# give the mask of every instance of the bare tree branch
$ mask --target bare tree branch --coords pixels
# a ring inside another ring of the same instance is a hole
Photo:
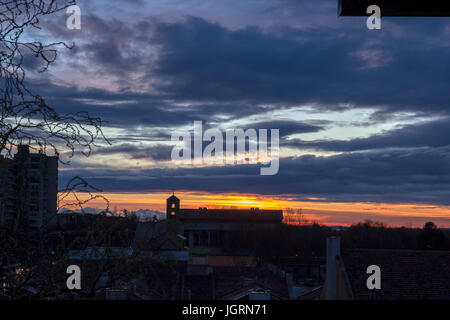
[[[44,151],[49,148],[57,155],[62,151],[69,152],[71,158],[78,149],[84,155],[89,156],[98,139],[108,142],[102,131],[103,122],[101,118],[91,116],[86,112],[80,112],[61,114],[47,104],[42,96],[31,91],[27,85],[24,61],[27,56],[34,56],[44,65],[39,72],[44,72],[56,61],[59,47],[70,49],[74,47],[63,42],[44,43],[39,41],[27,41],[26,35],[34,29],[38,29],[42,17],[55,14],[77,3],[73,0],[9,0],[0,2],[0,147],[0,154],[11,156],[14,149],[17,145],[26,143],[33,147]]]

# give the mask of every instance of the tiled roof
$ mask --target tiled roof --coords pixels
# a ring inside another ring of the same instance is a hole
[[[450,299],[450,251],[425,251],[403,250],[386,250],[344,249],[342,252],[342,257],[355,299],[412,300],[437,299]],[[366,274],[367,267],[371,265],[376,265],[380,267],[381,271],[381,290],[369,290],[366,285],[367,278],[371,275]]]

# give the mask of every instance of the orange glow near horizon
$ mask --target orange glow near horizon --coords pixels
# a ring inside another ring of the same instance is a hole
[[[433,221],[440,227],[450,227],[450,208],[446,206],[440,206],[416,204],[361,203],[357,202],[346,203],[338,202],[329,202],[321,198],[306,198],[300,202],[294,195],[272,196],[266,196],[251,194],[239,194],[235,193],[217,194],[204,192],[184,191],[177,191],[175,195],[181,199],[181,208],[196,208],[200,207],[217,208],[249,208],[256,207],[262,209],[281,209],[285,211],[288,207],[296,210],[301,209],[304,217],[310,221],[315,221],[321,224],[330,225],[349,225],[369,219],[375,221],[382,222],[390,226],[422,227],[425,222]],[[170,192],[164,191],[149,193],[102,193],[110,201],[110,209],[134,211],[141,209],[147,209],[165,212],[165,200],[170,196]],[[105,201],[97,198],[84,206],[97,208],[105,208]],[[88,195],[81,195],[81,199],[86,199]]]

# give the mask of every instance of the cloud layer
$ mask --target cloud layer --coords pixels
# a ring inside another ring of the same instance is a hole
[[[448,205],[450,189],[449,151],[450,99],[450,23],[444,19],[383,19],[382,31],[366,30],[364,18],[336,18],[335,1],[324,1],[314,5],[309,1],[280,0],[266,1],[220,1],[205,6],[199,1],[143,1],[134,1],[124,10],[113,10],[115,3],[100,1],[96,4],[81,2],[84,14],[82,31],[77,34],[64,28],[63,17],[47,22],[43,32],[49,36],[76,42],[75,49],[63,54],[47,76],[35,77],[30,83],[60,112],[85,110],[108,121],[107,131],[113,145],[100,147],[91,159],[74,158],[72,166],[61,172],[61,183],[76,173],[107,191],[135,192],[167,189],[202,190],[214,192],[235,192],[322,197],[330,201],[412,202]],[[194,120],[202,120],[206,126],[280,129],[282,156],[279,175],[272,177],[259,177],[259,166],[205,167],[177,168],[170,164],[170,133],[179,128],[191,128]],[[38,67],[30,61],[26,66],[31,70]]]

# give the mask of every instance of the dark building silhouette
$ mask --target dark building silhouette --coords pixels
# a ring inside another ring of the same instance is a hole
[[[57,207],[58,177],[58,157],[54,156],[46,156],[43,152],[35,153],[30,153],[29,146],[24,145],[20,145],[13,159],[8,159],[0,156],[0,224],[15,225],[22,227],[28,227],[32,229],[41,229],[56,215]]]
[[[174,194],[167,199],[167,210],[166,214],[168,219],[177,219],[180,223],[180,232],[187,239],[187,243],[190,248],[195,247],[219,247],[234,231],[253,228],[271,228],[280,225],[283,219],[283,214],[282,210],[264,210],[256,208],[246,209],[208,209],[204,207],[197,209],[182,209],[180,206],[180,201]]]
[[[167,209],[166,207],[167,219],[172,218],[177,217],[180,209],[180,200],[173,194],[172,196],[167,199]]]

